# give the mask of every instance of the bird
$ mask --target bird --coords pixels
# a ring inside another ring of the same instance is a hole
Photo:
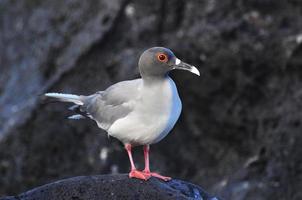
[[[170,49],[163,47],[153,47],[146,50],[141,54],[138,62],[138,66],[141,78],[123,81],[113,84],[105,90],[87,96],[81,95],[58,93],[46,93],[44,96],[54,98],[63,102],[69,102],[74,104],[70,109],[76,113],[68,118],[75,119],[90,118],[96,122],[98,127],[104,130],[111,136],[122,142],[129,158],[131,169],[129,173],[129,177],[143,180],[147,180],[151,177],[155,177],[168,182],[172,178],[150,171],[149,158],[150,145],[154,144],[162,140],[169,133],[176,123],[181,113],[182,105],[176,85],[168,73],[173,70],[185,70],[200,76],[199,70],[195,67],[180,60]],[[132,155],[132,149],[137,146],[143,146],[145,165],[144,171],[138,170],[135,165]]]

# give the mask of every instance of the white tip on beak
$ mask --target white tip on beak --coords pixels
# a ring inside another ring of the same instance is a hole
[[[176,57],[175,64],[175,65],[179,65],[181,62],[181,60],[177,58]]]
[[[195,67],[191,65],[181,61],[180,59],[176,58],[175,61],[175,65],[172,65],[173,68],[171,69],[177,69],[190,71],[190,72],[195,74],[199,76],[200,76],[200,74],[199,70]]]
[[[199,70],[195,67],[193,65],[190,71],[191,72],[199,76],[200,76],[200,74]]]

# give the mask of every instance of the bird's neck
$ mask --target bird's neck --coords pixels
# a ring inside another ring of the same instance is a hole
[[[150,85],[157,84],[163,82],[164,82],[171,77],[168,76],[168,74],[161,76],[152,76],[142,77],[142,79],[145,85]]]

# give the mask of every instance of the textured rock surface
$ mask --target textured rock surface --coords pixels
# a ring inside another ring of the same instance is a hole
[[[0,1],[1,10],[2,28],[0,33],[1,63],[0,90],[2,94],[0,98],[0,106],[1,110],[0,119],[0,139],[6,135],[15,126],[20,124],[28,119],[30,113],[37,103],[38,95],[44,92],[65,73],[72,69],[79,57],[89,50],[92,45],[102,39],[106,33],[112,29],[115,20],[119,16],[125,1],[121,0],[103,1],[90,1],[85,3],[79,0],[75,0],[62,2],[21,0],[17,2],[9,1]]]
[[[151,167],[164,174],[193,182],[226,199],[239,200],[288,199],[293,200],[302,199],[302,133],[302,34],[301,0],[181,0],[161,1],[137,0],[129,1],[107,0],[14,0],[0,0],[0,138],[0,196],[15,194],[59,179],[81,175],[104,174],[129,171],[128,158],[121,145],[96,127],[95,123],[88,120],[78,121],[67,121],[68,105],[45,102],[37,96],[46,91],[60,91],[70,93],[87,94],[104,89],[115,82],[137,77],[137,59],[142,50],[151,46],[162,45],[173,49],[178,57],[199,67],[204,75],[200,78],[184,72],[172,72],[183,102],[183,111],[180,119],[172,133],[160,143],[151,147]],[[135,153],[135,158],[142,169],[142,149]]]
[[[59,181],[36,188],[17,196],[5,197],[0,199],[1,200],[43,200],[47,199],[52,200],[95,200],[105,199],[108,200],[112,199],[125,200],[145,199],[152,200],[176,200],[174,199],[183,200],[218,200],[218,198],[211,196],[199,187],[190,183],[178,180],[173,180],[166,182],[161,181],[155,178],[152,178],[147,181],[143,181],[136,179],[129,179],[127,175],[103,175],[101,176],[82,176]]]

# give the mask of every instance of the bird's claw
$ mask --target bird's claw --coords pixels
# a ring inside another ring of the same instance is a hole
[[[146,171],[144,169],[143,173],[146,175],[158,178],[164,181],[168,181],[172,179],[173,178],[169,177],[163,176],[159,174],[154,172]]]
[[[149,175],[141,171],[137,170],[132,170],[131,172],[130,170],[129,177],[130,178],[134,178],[141,179],[146,181],[147,180],[152,176],[150,175]]]

